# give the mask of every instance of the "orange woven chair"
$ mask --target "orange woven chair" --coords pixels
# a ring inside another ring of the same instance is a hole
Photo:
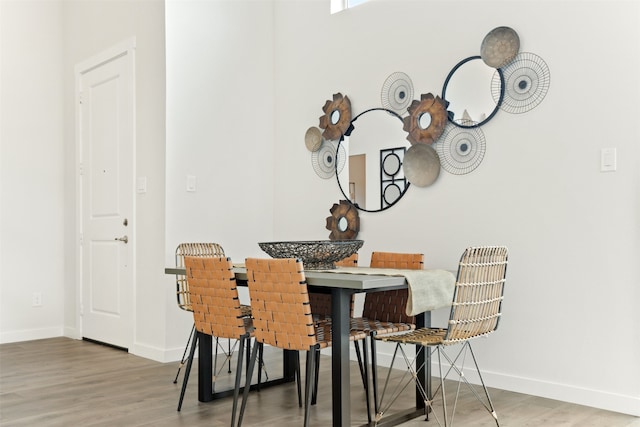
[[[331,295],[326,293],[313,292],[309,292],[309,298],[311,306],[312,315],[316,321],[331,321]],[[357,252],[348,257],[335,263],[339,267],[358,267],[358,254]],[[351,317],[353,317],[354,301],[352,297],[351,312]]]
[[[193,257],[189,256],[184,258],[189,288],[189,296],[192,308],[196,333],[192,343],[184,378],[178,406],[180,412],[197,344],[201,333],[217,337],[238,340],[239,346],[236,372],[231,426],[235,426],[235,419],[239,394],[245,345],[248,347],[253,331],[252,319],[246,316],[241,307],[232,263],[230,258],[216,257]]]
[[[406,306],[408,298],[408,289],[366,293],[362,316],[351,320],[351,329],[364,332],[371,338],[378,335],[411,330],[415,329],[415,316],[406,316]],[[419,253],[372,252],[371,256],[370,267],[375,268],[410,269],[423,269],[424,255]],[[375,413],[379,411],[377,393],[378,388],[377,375],[377,361],[375,343],[375,339],[370,339],[372,374],[372,383]],[[365,341],[362,346],[364,361],[364,378],[368,379],[367,372],[367,350]],[[356,342],[356,353],[360,362],[361,358],[360,349]],[[365,381],[365,390],[369,396],[368,390],[369,386],[368,381]]]
[[[415,360],[411,361],[403,350],[403,345],[418,346],[416,357],[428,348],[438,356],[440,384],[432,395],[441,394],[444,426],[452,425],[458,400],[461,382],[465,383],[494,419],[499,427],[498,418],[483,379],[471,346],[472,339],[489,335],[497,329],[501,315],[508,256],[508,250],[505,246],[467,247],[460,259],[450,315],[447,328],[422,328],[409,332],[375,336],[376,340],[396,343],[396,348],[382,396],[384,398],[395,358],[399,350],[406,362],[410,375],[415,382],[426,404],[426,414],[433,413],[439,425],[442,425],[433,408],[433,396],[429,396],[418,380],[417,372],[425,366],[416,366]],[[449,420],[445,388],[445,378],[454,371],[459,376],[453,409]],[[467,354],[470,354],[484,392],[484,399],[469,382],[464,372],[464,364]],[[392,393],[392,401],[375,415],[378,422],[389,407],[396,401],[402,388],[402,382]],[[451,357],[444,351],[445,347],[456,344],[463,344],[455,357]],[[443,376],[442,357],[446,359],[448,366]]]
[[[309,296],[302,261],[291,258],[287,259],[268,259],[246,258],[246,264],[248,285],[254,320],[256,345],[254,346],[249,364],[241,409],[237,426],[241,425],[248,398],[249,387],[258,351],[265,344],[286,350],[306,351],[305,405],[304,414],[304,427],[308,426],[312,390],[314,390],[315,372],[318,351],[331,345],[331,324],[327,322],[314,322],[309,302]],[[353,330],[350,335],[351,340],[364,338],[365,334]]]
[[[331,294],[315,292],[309,292],[309,299],[313,318],[315,322],[331,322],[332,304]],[[335,263],[337,267],[358,267],[358,254],[357,252]],[[366,390],[366,372],[363,367],[362,361],[360,358],[360,354],[358,351],[358,360],[362,378]],[[316,404],[318,383],[316,382],[311,404]],[[354,295],[351,300],[350,317],[353,317],[355,297]],[[316,366],[316,378],[318,378],[320,364],[318,359]],[[369,401],[367,398],[367,407],[369,407]]]
[[[224,257],[225,253],[221,245],[216,243],[200,242],[195,243],[182,243],[177,246],[175,253],[176,268],[184,268],[184,258],[187,256],[200,257]],[[176,285],[177,289],[176,294],[178,307],[183,310],[192,312],[188,283],[185,275],[176,275]],[[188,349],[195,333],[195,325],[192,328],[176,373],[173,383],[176,384],[181,370],[185,363]],[[215,339],[215,347],[214,372],[217,368],[217,361],[218,349],[220,349],[227,359],[230,360],[231,344],[229,341],[227,351],[220,344],[218,338]],[[251,316],[251,307],[247,305],[241,305],[244,315]],[[231,366],[229,360],[228,373],[231,373]]]

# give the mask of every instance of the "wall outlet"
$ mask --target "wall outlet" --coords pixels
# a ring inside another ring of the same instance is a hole
[[[32,306],[35,307],[41,307],[42,305],[42,294],[39,292],[34,292],[32,295]]]

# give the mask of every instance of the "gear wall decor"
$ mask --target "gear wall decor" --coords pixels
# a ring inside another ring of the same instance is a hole
[[[325,114],[319,117],[319,127],[324,129],[322,136],[327,140],[335,140],[340,138],[345,132],[349,126],[352,118],[350,98],[339,93],[333,95],[333,100],[327,100],[322,108]]]

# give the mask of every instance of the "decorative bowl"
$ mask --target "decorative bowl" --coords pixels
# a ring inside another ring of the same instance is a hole
[[[258,244],[262,250],[274,258],[298,258],[302,260],[305,270],[322,269],[334,269],[336,262],[348,257],[358,251],[363,246],[364,240],[322,240],[320,241],[295,241],[273,242],[262,242]]]

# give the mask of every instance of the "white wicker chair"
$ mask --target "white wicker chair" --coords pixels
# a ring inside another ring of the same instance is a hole
[[[502,246],[488,246],[467,248],[460,259],[452,304],[447,328],[422,328],[409,332],[375,336],[375,340],[396,343],[396,349],[392,360],[391,368],[399,350],[405,360],[408,370],[420,391],[425,402],[426,414],[433,413],[439,425],[441,421],[433,410],[434,396],[441,395],[444,427],[452,425],[460,390],[460,383],[464,382],[475,396],[493,416],[499,426],[497,415],[481,374],[471,346],[472,339],[489,335],[497,328],[501,314],[508,257],[508,249]],[[418,347],[417,354],[427,349],[438,356],[440,384],[430,397],[418,379],[418,372],[425,366],[415,366],[415,360],[410,360],[402,346],[407,345]],[[485,399],[480,395],[464,376],[464,363],[467,353],[470,354],[484,391]],[[454,400],[454,405],[449,418],[445,388],[445,380],[452,371],[458,374],[458,385]],[[389,377],[394,369],[389,369],[376,418],[377,423],[400,395],[402,385],[397,386],[391,394],[390,402],[385,405],[383,401],[389,382]],[[462,345],[455,357],[450,357],[443,349],[456,344]],[[442,356],[450,366],[443,375]]]

